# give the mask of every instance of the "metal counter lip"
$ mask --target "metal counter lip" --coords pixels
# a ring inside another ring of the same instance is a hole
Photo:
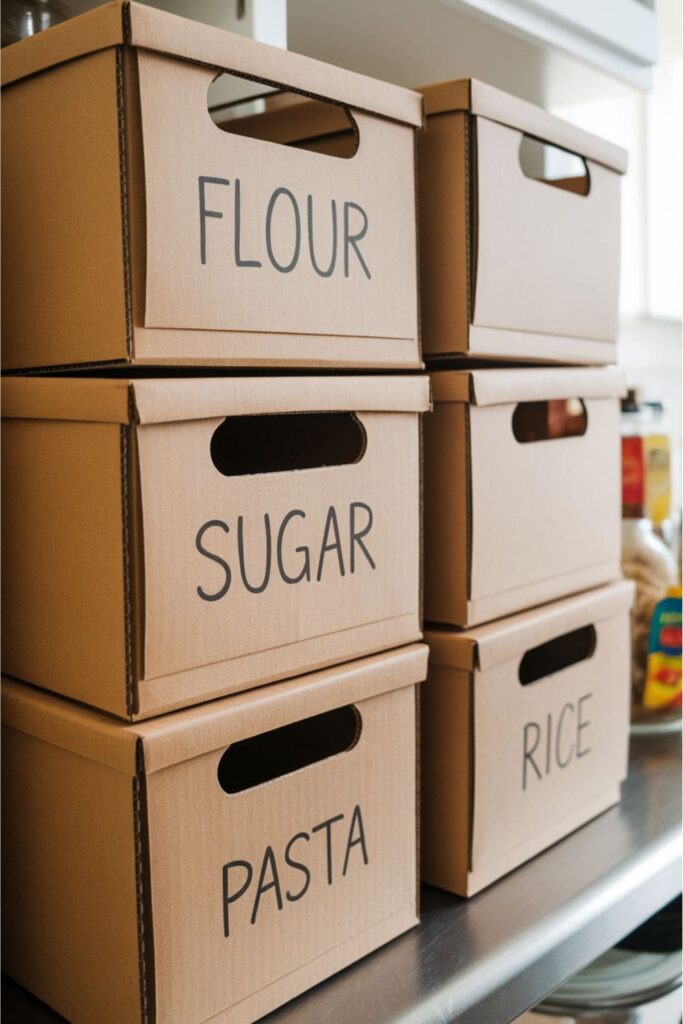
[[[422,925],[263,1019],[263,1024],[432,1024],[508,1024],[582,966],[594,959],[680,892],[683,843],[680,824],[681,796],[680,734],[632,736],[630,768],[621,803],[467,902],[424,886],[422,893]],[[6,1024],[53,1024],[61,1020],[12,983],[6,983],[3,1001]]]
[[[632,737],[630,766],[621,804],[605,813],[467,902],[424,886],[420,927],[265,1019],[270,1024],[345,1024],[350,1020],[360,1024],[508,1024],[582,966],[594,959],[680,892],[683,845],[680,826],[681,788],[680,735],[669,734]],[[524,902],[524,896],[537,890],[542,911]],[[498,936],[486,946],[486,940],[504,915]],[[555,895],[548,891],[547,881],[557,879]]]

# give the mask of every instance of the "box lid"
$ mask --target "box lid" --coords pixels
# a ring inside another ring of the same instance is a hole
[[[421,96],[413,91],[332,66],[304,56],[251,40],[236,34],[161,11],[145,4],[116,0],[12,45],[3,51],[2,72],[3,86],[40,71],[91,52],[123,44],[174,56],[263,81],[267,84],[285,86],[291,90],[327,99],[421,128],[423,120]]]
[[[423,644],[413,644],[393,651],[361,659],[301,677],[265,686],[133,724],[124,722],[6,677],[2,678],[2,714],[5,725],[132,776],[141,768],[148,774],[226,746],[241,739],[317,714],[422,682],[426,674],[428,648]]]
[[[615,398],[625,394],[625,379],[622,371],[612,366],[596,368],[574,368],[570,367],[550,368],[541,367],[525,368],[497,368],[473,370],[436,370],[431,375],[433,402],[466,402],[479,406],[557,399],[586,398]]]
[[[152,424],[233,415],[254,415],[270,413],[343,411],[358,412],[393,411],[418,413],[430,409],[430,388],[428,376],[408,376],[318,377],[300,376],[292,377],[276,376],[136,379],[68,377],[9,377],[2,380],[2,417],[96,422]]]
[[[462,632],[448,629],[430,630],[425,631],[425,639],[430,648],[430,659],[433,664],[469,671],[478,670],[485,671],[497,664],[519,656],[554,636],[627,611],[632,604],[635,587],[632,581],[622,580],[615,583]]]
[[[576,127],[535,105],[475,79],[462,79],[430,85],[417,89],[424,96],[426,116],[463,110],[517,129],[528,135],[555,145],[621,173],[627,170],[627,154],[625,150],[591,133]]]

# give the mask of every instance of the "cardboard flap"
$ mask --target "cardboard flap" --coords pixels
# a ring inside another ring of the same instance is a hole
[[[554,399],[589,398],[617,398],[625,393],[625,379],[622,371],[615,367],[593,368],[520,368],[444,371],[432,374],[433,397],[435,402],[470,402],[478,406],[486,406]]]
[[[471,672],[476,666],[477,645],[475,640],[470,636],[451,628],[444,627],[440,629],[426,629],[425,638],[430,650],[430,663],[436,666],[446,666]]]
[[[527,135],[554,145],[605,166],[619,173],[625,173],[627,166],[627,154],[625,150],[597,136],[576,127],[528,102],[475,79],[467,79],[441,83],[419,88],[424,98],[426,115],[465,110],[476,116],[482,117],[516,129]]]
[[[140,744],[146,773],[154,772],[244,738],[329,710],[422,682],[426,676],[428,649],[425,644],[414,644],[394,651],[369,657],[305,676],[238,694],[134,725],[122,722],[64,699],[3,677],[2,682],[2,712],[5,725],[130,775],[136,774]]]
[[[429,409],[429,381],[427,377],[316,377],[277,377],[150,380],[131,382],[138,420],[143,424],[158,423],[232,415],[253,415],[270,413],[344,411],[367,412],[382,411],[423,412]]]
[[[427,633],[425,638],[432,648],[432,657],[435,663],[460,668],[471,666],[485,671],[502,662],[521,656],[528,650],[558,635],[625,612],[631,607],[635,588],[631,581],[623,580],[604,587],[562,600],[464,632]]]
[[[161,11],[143,4],[122,2],[116,0],[13,45],[3,52],[2,84],[5,85],[37,72],[94,51],[126,42],[136,47],[166,54],[261,80],[268,84],[286,86],[295,91],[318,96],[362,110],[418,127],[423,126],[422,99],[417,93],[246,38],[230,32]]]
[[[261,687],[226,698],[137,724],[136,729],[143,742],[145,771],[149,774],[232,743],[329,710],[422,682],[426,676],[428,649],[424,644],[414,644],[391,652],[365,658],[284,682]]]
[[[429,378],[425,376],[385,377],[251,377],[129,380],[125,379],[10,377],[2,380],[2,417],[11,418],[126,423],[131,422],[131,404],[136,420],[142,424],[161,423],[230,415],[252,415],[269,413],[345,411],[356,412],[392,411],[418,413],[430,409]]]
[[[75,378],[44,378],[35,376],[3,378],[1,385],[2,405],[2,417],[7,418],[119,423],[124,424],[129,423],[129,384],[128,380]]]
[[[130,727],[102,714],[48,693],[3,677],[2,682],[2,714],[4,725],[134,777],[137,770],[138,737]]]

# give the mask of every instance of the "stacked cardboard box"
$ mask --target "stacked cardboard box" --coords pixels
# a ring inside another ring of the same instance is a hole
[[[417,922],[416,695],[427,669],[420,608],[420,416],[429,406],[429,378],[377,371],[422,369],[418,340],[414,136],[422,120],[421,96],[136,5],[116,2],[5,50],[3,64],[3,358],[3,417],[4,516],[3,671],[5,786],[4,968],[76,1024],[251,1022]],[[223,70],[316,96],[348,112],[363,142],[352,160],[281,145],[214,125],[207,108],[207,89]]]
[[[620,578],[619,372],[611,366],[616,353],[619,232],[619,178],[625,167],[625,153],[525,102],[469,79],[424,88],[427,128],[419,143],[423,339],[432,378],[435,407],[425,426],[425,611],[431,655],[430,676],[423,693],[422,878],[461,895],[470,896],[617,801],[626,766],[629,707],[628,612],[633,592]],[[577,169],[568,176],[558,168],[570,155]]]

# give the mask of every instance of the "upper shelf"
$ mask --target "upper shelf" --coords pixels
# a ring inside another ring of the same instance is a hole
[[[650,88],[653,65],[657,62],[657,17],[651,0],[580,0],[439,0],[443,4],[478,16],[527,40],[557,49],[579,58],[613,76],[643,89]]]

